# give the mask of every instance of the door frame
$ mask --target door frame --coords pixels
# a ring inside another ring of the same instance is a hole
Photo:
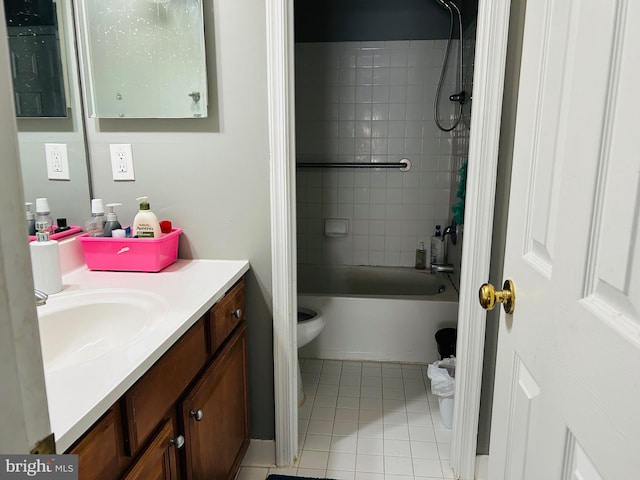
[[[462,262],[465,267],[461,273],[458,325],[457,363],[455,409],[451,463],[457,478],[474,479],[484,346],[486,312],[478,308],[476,289],[488,279],[489,273],[502,101],[510,7],[510,0],[479,0],[474,75],[473,111],[466,190],[466,205]],[[297,342],[295,324],[297,301],[295,225],[295,156],[293,0],[269,0],[266,4],[267,42],[267,80],[269,117],[273,300],[275,425],[276,465],[283,466],[292,464],[297,455]]]
[[[0,402],[4,427],[0,433],[0,451],[5,454],[23,454],[30,451],[40,441],[48,437],[51,433],[41,352],[30,257],[22,210],[24,199],[11,74],[8,48],[1,48],[0,54],[0,141],[3,146],[3,173],[0,177],[0,202],[5,208],[0,209],[0,307],[0,381],[3,387]],[[4,13],[0,12],[0,37],[6,38],[7,34]]]

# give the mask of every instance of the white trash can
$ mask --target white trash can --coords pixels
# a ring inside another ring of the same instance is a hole
[[[427,375],[431,381],[431,389],[433,394],[438,397],[440,413],[444,427],[451,429],[453,423],[455,384],[455,357],[451,357],[428,365]]]

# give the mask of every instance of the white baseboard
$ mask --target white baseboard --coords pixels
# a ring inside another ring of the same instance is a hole
[[[488,480],[488,471],[489,455],[477,455],[476,459],[475,480]]]
[[[241,466],[260,467],[275,467],[275,440],[267,440],[251,439],[250,444],[243,460]]]

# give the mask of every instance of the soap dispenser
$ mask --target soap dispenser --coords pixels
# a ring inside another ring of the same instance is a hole
[[[35,289],[39,290],[47,294],[59,293],[62,289],[62,284],[60,263],[58,242],[50,239],[49,232],[45,231],[49,223],[44,222],[36,222],[36,241],[29,243],[32,266],[32,271]]]
[[[29,202],[25,202],[26,212],[27,231],[29,236],[36,236],[35,219],[34,213],[31,210],[33,203]]]
[[[108,210],[106,218],[106,222],[104,226],[104,237],[112,237],[112,230],[122,229],[121,223],[117,220],[117,216],[114,211],[114,207],[121,206],[121,203],[111,203],[106,205]]]
[[[150,210],[150,206],[148,202],[148,197],[145,196],[136,198],[139,203],[140,201],[139,207],[140,209],[134,218],[132,229],[132,236],[139,238],[157,238],[161,236],[161,231],[158,219],[154,213]]]

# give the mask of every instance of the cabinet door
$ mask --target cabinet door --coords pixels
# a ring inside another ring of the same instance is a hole
[[[119,408],[117,404],[97,422],[79,442],[70,449],[68,453],[78,455],[79,478],[85,480],[114,479],[119,476],[124,466],[122,433]]]
[[[174,423],[174,419],[172,418],[167,420],[148,446],[143,452],[131,469],[123,478],[123,480],[175,480],[178,478],[177,459],[177,448],[180,448],[184,442],[184,439],[178,440],[175,434]]]
[[[186,464],[187,478],[191,479],[222,480],[233,479],[249,443],[246,376],[246,325],[243,324],[230,340],[184,400],[181,407],[181,413],[184,424],[186,444]]]

